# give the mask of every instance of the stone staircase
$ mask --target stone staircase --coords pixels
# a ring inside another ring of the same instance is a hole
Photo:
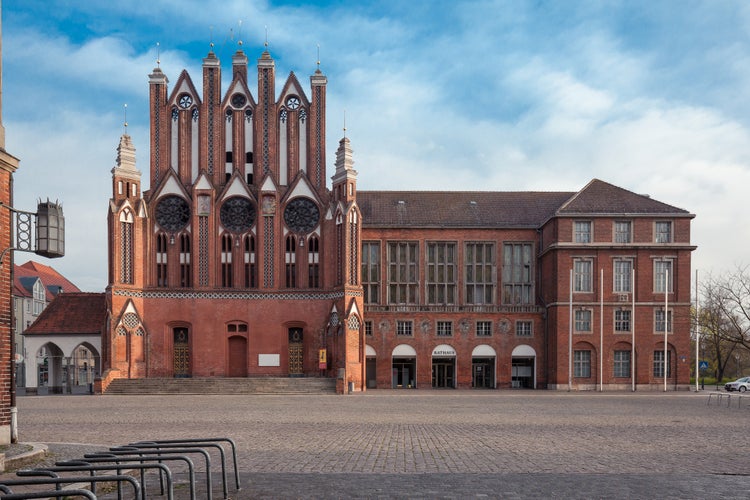
[[[239,394],[336,394],[336,380],[332,378],[306,377],[297,378],[293,377],[262,377],[260,378],[172,378],[114,379],[104,393],[108,395],[180,394],[224,394],[228,395]]]

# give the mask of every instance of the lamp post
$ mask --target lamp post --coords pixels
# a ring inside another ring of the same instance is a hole
[[[36,213],[19,210],[0,201],[0,206],[10,211],[9,224],[9,246],[0,252],[0,270],[4,266],[6,255],[15,250],[34,253],[43,257],[56,258],[64,256],[65,223],[61,204],[57,202],[43,201],[39,200]],[[17,442],[18,435],[17,430],[16,390],[15,371],[15,344],[12,331],[14,309],[11,302],[0,304],[1,309],[8,307],[9,311],[8,339],[10,350],[10,370],[9,374],[10,400],[10,410],[11,420],[10,424],[11,442]],[[13,269],[11,265],[7,273],[11,287],[13,282]]]

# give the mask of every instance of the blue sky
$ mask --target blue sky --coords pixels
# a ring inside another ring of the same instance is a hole
[[[106,216],[116,151],[127,107],[128,132],[135,142],[138,168],[148,177],[148,76],[158,60],[172,84],[185,68],[200,87],[200,65],[213,41],[226,78],[240,39],[253,71],[266,37],[277,66],[278,89],[292,70],[307,89],[320,51],[320,68],[328,78],[328,169],[330,173],[346,116],[347,137],[351,138],[360,189],[577,191],[595,177],[690,211],[697,216],[692,225],[693,268],[716,273],[750,262],[750,228],[746,198],[750,180],[750,5],[742,1],[548,1],[544,0],[301,2],[158,0],[141,1],[7,0],[3,5],[3,122],[6,128],[6,149],[22,161],[15,178],[16,208],[33,210],[39,197],[63,201],[67,226],[67,256],[47,262],[86,291],[103,291],[107,280]],[[16,263],[26,262],[30,255],[17,252]]]

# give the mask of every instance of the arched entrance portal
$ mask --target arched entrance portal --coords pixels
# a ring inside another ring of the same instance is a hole
[[[303,376],[303,332],[302,328],[288,328],[288,335],[289,376]]]
[[[535,351],[531,346],[525,345],[518,345],[512,352],[512,360],[511,387],[516,388],[527,388],[529,389],[536,388],[535,367],[535,361],[536,355]]]
[[[472,388],[482,388],[491,389],[496,387],[495,382],[496,352],[490,345],[479,345],[474,348],[472,352]]]
[[[451,345],[442,344],[434,348],[432,354],[432,388],[455,388],[456,358],[456,351]]]
[[[186,378],[190,377],[190,354],[188,330],[186,327],[177,327],[173,329],[173,372],[175,378]]]
[[[416,351],[409,345],[402,344],[395,347],[392,353],[392,388],[416,388]]]
[[[377,387],[376,368],[376,351],[371,346],[367,345],[365,346],[366,356],[366,386],[368,389]]]

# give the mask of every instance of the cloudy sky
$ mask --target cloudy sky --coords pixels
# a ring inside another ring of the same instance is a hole
[[[750,262],[750,227],[747,202],[750,186],[750,4],[744,1],[554,1],[490,0],[484,1],[396,0],[389,1],[131,0],[85,1],[67,0],[6,1],[3,5],[3,122],[6,128],[6,149],[22,161],[15,178],[15,207],[35,211],[37,198],[62,200],[67,224],[67,254],[57,261],[44,260],[86,291],[103,291],[107,279],[106,216],[116,151],[127,109],[128,133],[134,138],[139,169],[148,177],[148,76],[158,61],[173,84],[185,68],[199,86],[201,63],[212,41],[227,78],[240,39],[253,69],[267,42],[277,65],[278,89],[292,70],[307,88],[317,60],[328,79],[328,157],[330,174],[344,123],[354,151],[359,189],[577,191],[595,177],[696,213],[692,227],[693,266],[703,272],[716,272]],[[17,253],[16,263],[26,262],[30,254]]]

